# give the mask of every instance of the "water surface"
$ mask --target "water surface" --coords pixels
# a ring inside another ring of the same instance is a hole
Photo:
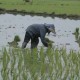
[[[54,24],[56,31],[57,35],[55,37],[51,32],[49,36],[45,36],[47,37],[55,42],[55,43],[52,44],[55,45],[55,46],[60,48],[61,47],[66,47],[67,50],[73,49],[77,51],[80,49],[79,44],[75,42],[75,40],[76,42],[75,37],[72,33],[75,31],[76,27],[80,27],[80,20],[71,20],[67,18],[65,19],[59,18],[57,17],[53,18],[49,17],[35,16],[26,15],[24,16],[20,15],[6,14],[1,14],[0,17],[0,49],[3,47],[7,46],[9,41],[10,43],[14,38],[15,35],[19,35],[21,39],[20,43],[19,44],[20,48],[21,46],[21,45],[24,39],[25,33],[26,28],[30,25],[32,24],[36,24],[36,23],[40,24],[44,23],[43,24],[45,23]],[[38,46],[42,46],[42,45],[41,41],[40,41]],[[30,47],[30,41],[28,45],[27,47]]]

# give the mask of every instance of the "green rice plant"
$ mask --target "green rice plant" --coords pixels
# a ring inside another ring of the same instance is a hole
[[[10,58],[11,63],[10,68],[11,66],[11,76],[13,76],[13,72],[15,68],[16,60],[15,51],[13,49],[11,52],[11,60]]]
[[[2,68],[1,73],[3,77],[3,80],[8,80],[9,79],[8,75],[9,71],[7,68],[8,68],[9,61],[10,59],[9,54],[8,54],[6,49],[4,47],[3,51],[2,64],[3,67]]]
[[[19,79],[21,75],[20,75],[22,71],[23,63],[22,65],[23,61],[23,58],[22,53],[19,53],[19,54],[18,58],[19,57],[18,61],[18,65],[19,77]]]
[[[17,34],[14,38],[15,43],[16,42],[20,42],[20,38]]]
[[[34,80],[39,80],[38,77],[39,73],[37,73],[36,75],[35,73]]]
[[[18,80],[18,75],[16,71],[16,69],[14,69],[13,74],[13,79],[11,80]],[[20,79],[19,78],[19,80],[20,80]]]
[[[80,69],[79,60],[80,62],[79,56],[79,52],[77,53],[73,53],[72,59],[73,57],[72,61],[73,60],[74,67],[75,65],[74,72],[77,77],[78,75],[79,77],[79,67]]]
[[[62,58],[64,67],[65,66],[67,65],[68,56],[66,52],[66,49],[62,48],[60,51]]]
[[[39,63],[37,62],[38,60],[38,51],[36,47],[35,49],[31,50],[31,56],[33,57],[31,57],[34,63]]]
[[[57,79],[61,79],[63,67],[62,67],[61,54],[58,52],[61,52],[57,49],[55,49],[55,53],[54,54],[55,58],[53,59],[55,59],[55,63],[54,63],[56,75]],[[59,69],[60,69],[60,70],[59,71]]]
[[[73,34],[75,35],[75,39],[78,40],[79,34],[79,28],[76,28]]]
[[[28,76],[27,78],[27,71],[26,73],[24,69],[22,75],[22,80],[27,80]]]
[[[16,49],[10,48],[9,50],[5,48],[6,49],[3,49],[2,53],[5,53],[2,56],[1,64],[0,65],[2,66],[1,71],[2,76],[1,74],[3,80],[70,80],[68,79],[73,80],[79,80],[80,78],[80,52],[74,52],[72,49],[68,54],[64,48],[63,48],[59,50],[58,48],[47,48],[45,51],[43,47],[42,46],[39,52],[37,48],[36,50],[36,48],[32,50],[28,49],[22,49],[18,48]],[[39,56],[40,54],[40,58]]]
[[[46,55],[48,58],[51,64],[51,61],[53,64],[53,49],[52,48],[48,48],[46,51]]]
[[[66,71],[68,71],[67,76],[70,76],[71,79],[74,80],[75,80],[76,76],[78,76],[77,74],[79,74],[79,70],[78,65],[79,64],[78,61],[78,57],[77,53],[76,53],[72,50],[71,49],[69,56],[68,54],[68,58],[67,63],[68,61],[67,67],[69,67],[65,69],[69,69]],[[69,74],[70,75],[68,75],[68,74]],[[79,77],[77,77],[77,78],[78,78]]]
[[[18,44],[19,41],[20,43],[20,38],[17,34],[14,38],[15,39],[11,42],[8,42],[9,46],[12,47],[16,48],[19,47]]]
[[[63,78],[61,79],[66,80],[67,80],[67,79],[69,75],[69,66],[66,66],[64,70]]]
[[[23,58],[24,66],[27,72],[28,67],[29,69],[30,64],[28,64],[32,62],[30,62],[31,56],[32,55],[28,53],[30,53],[30,50],[28,49],[24,49],[26,50],[22,50]]]
[[[46,69],[46,65],[43,63],[41,63],[41,69],[40,67],[41,73],[41,80],[45,80]]]
[[[45,59],[45,56],[43,47],[41,47],[40,52],[39,51],[41,63],[44,63]]]
[[[48,71],[48,72],[50,75],[51,77],[53,70],[53,66],[54,62],[53,57],[54,53],[53,55],[53,49],[52,48],[48,48],[46,52],[46,55],[48,59],[46,65],[47,63]]]
[[[48,44],[48,45],[51,49],[52,45],[53,41],[52,41],[47,38],[45,38],[45,40]]]

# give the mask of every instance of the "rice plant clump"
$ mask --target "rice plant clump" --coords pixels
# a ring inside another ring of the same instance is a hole
[[[20,42],[20,38],[17,34],[14,38],[15,43],[16,42]]]
[[[20,38],[17,34],[14,38],[15,39],[11,42],[8,42],[9,46],[12,47],[16,47],[14,48],[18,47],[18,42],[20,42]]]
[[[80,35],[79,28],[76,28],[74,33],[73,33],[75,36],[76,41],[74,42],[77,42],[79,45],[80,48]]]
[[[0,66],[1,66],[0,70],[1,78],[4,80],[79,80],[80,78],[80,52],[74,52],[72,49],[68,55],[66,51],[66,50],[62,48],[62,49],[58,50],[60,49],[54,48],[49,48],[46,50],[45,51],[43,47],[42,47],[39,52],[37,49],[33,49],[32,51],[29,49],[18,49],[20,48],[14,49],[8,49],[8,50],[5,48],[0,52],[2,55],[0,62],[1,63]]]
[[[73,34],[74,34],[77,41],[79,34],[79,28],[76,28]]]

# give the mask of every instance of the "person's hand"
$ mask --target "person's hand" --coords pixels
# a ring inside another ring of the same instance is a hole
[[[48,47],[52,47],[52,43],[55,43],[47,38],[45,38],[46,41],[48,45]]]

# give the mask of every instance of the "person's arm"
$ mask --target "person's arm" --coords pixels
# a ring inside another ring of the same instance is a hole
[[[45,39],[46,32],[43,28],[41,31],[40,29],[40,37],[42,42],[44,46],[48,47],[48,44]]]
[[[26,47],[27,43],[28,42],[23,42],[22,45],[22,47],[20,48],[24,49]]]

